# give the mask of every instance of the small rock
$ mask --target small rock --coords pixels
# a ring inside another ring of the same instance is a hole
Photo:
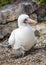
[[[46,40],[44,40],[43,43],[46,44]]]
[[[40,37],[40,32],[37,30],[35,30],[34,34],[35,32],[35,36]]]

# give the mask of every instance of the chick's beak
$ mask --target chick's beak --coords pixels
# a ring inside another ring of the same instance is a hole
[[[27,23],[35,25],[36,23],[37,25],[37,22],[29,18],[27,19]]]

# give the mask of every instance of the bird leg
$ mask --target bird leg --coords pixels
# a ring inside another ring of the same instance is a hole
[[[13,49],[12,54],[13,56],[14,54],[15,58],[24,57],[25,51],[21,48],[17,49]]]

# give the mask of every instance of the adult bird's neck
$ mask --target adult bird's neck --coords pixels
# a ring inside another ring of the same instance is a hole
[[[29,25],[23,25],[19,26],[19,28],[23,28],[27,27],[31,28],[30,27],[32,28],[32,26],[28,24]]]

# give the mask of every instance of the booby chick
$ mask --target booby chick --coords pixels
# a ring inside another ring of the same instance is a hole
[[[35,46],[33,45],[37,43],[34,32],[33,33],[32,26],[30,25],[34,24],[38,23],[37,22],[29,18],[29,16],[25,14],[21,14],[18,18],[18,28],[14,30],[13,31],[10,36],[8,41],[9,45],[11,45],[13,49],[15,56],[19,56],[18,57],[22,55],[22,57],[25,53],[25,51],[27,51],[33,47],[31,46]]]

